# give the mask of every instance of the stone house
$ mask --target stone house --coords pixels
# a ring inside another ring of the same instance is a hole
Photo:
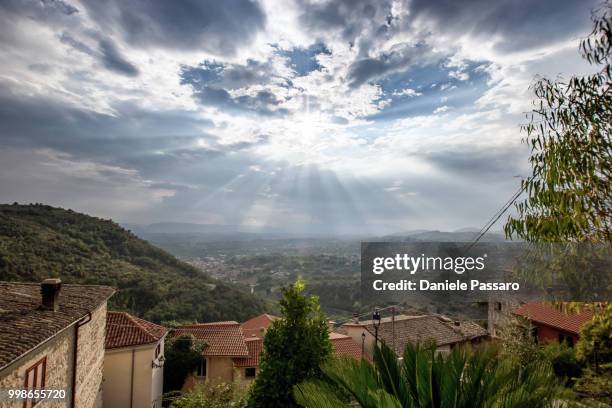
[[[378,340],[383,342],[394,350],[396,354],[401,357],[407,344],[416,344],[431,341],[435,342],[438,352],[448,353],[456,346],[467,343],[474,344],[489,338],[487,331],[476,323],[469,321],[458,322],[439,315],[422,315],[418,316],[398,315],[394,319],[390,317],[382,317],[378,330]],[[341,331],[353,339],[357,343],[362,345],[370,353],[373,349],[376,338],[376,330],[372,320],[348,322],[341,326]]]
[[[40,283],[22,283],[0,282],[0,389],[60,390],[55,399],[47,400],[44,407],[70,407],[87,408],[100,407],[102,403],[102,388],[104,353],[104,340],[106,325],[107,301],[114,293],[114,289],[106,286],[82,285],[63,285],[59,279],[47,279]],[[4,399],[1,407],[30,408],[41,401],[32,398],[11,401]]]
[[[104,367],[103,400],[105,407],[158,408],[162,407],[163,381],[164,343],[167,332],[166,328],[131,315],[129,313],[109,311],[107,314]]]

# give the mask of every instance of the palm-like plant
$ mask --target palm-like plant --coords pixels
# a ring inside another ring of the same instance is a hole
[[[296,387],[295,396],[298,403],[309,408],[337,408],[355,406],[366,408],[465,408],[469,407],[498,408],[520,407],[525,408],[551,407],[564,393],[548,363],[544,361],[535,361],[524,367],[510,359],[500,357],[493,347],[485,347],[475,350],[468,348],[456,348],[448,355],[437,354],[435,345],[427,344],[423,346],[407,346],[402,360],[398,360],[392,350],[384,345],[374,350],[374,364],[347,358],[335,359],[323,366],[324,379],[305,382]]]

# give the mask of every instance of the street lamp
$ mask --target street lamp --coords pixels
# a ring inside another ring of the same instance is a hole
[[[365,332],[362,332],[361,336],[362,338],[361,356],[362,360],[364,358],[365,348],[365,340],[366,336]]]
[[[373,314],[372,319],[375,331],[375,345],[378,346],[378,332],[380,325],[381,321],[381,317],[379,312],[376,308]]]

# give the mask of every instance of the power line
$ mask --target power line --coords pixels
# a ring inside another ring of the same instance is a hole
[[[474,239],[468,247],[465,252],[467,252],[473,248],[480,240],[496,223],[514,203],[518,199],[525,189],[528,181],[531,179],[529,177],[525,182],[521,183],[521,186],[517,190],[510,198],[485,224],[477,234],[476,238]]]

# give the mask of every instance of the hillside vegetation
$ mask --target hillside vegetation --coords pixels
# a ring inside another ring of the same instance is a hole
[[[39,204],[27,205],[0,205],[0,280],[19,281],[39,281],[48,277],[59,277],[66,283],[97,284],[115,286],[118,290],[109,303],[111,308],[129,311],[147,319],[157,322],[174,320],[185,321],[243,320],[264,311],[264,301],[244,292],[236,286],[215,280],[164,251],[137,237],[113,222],[62,209]]]

